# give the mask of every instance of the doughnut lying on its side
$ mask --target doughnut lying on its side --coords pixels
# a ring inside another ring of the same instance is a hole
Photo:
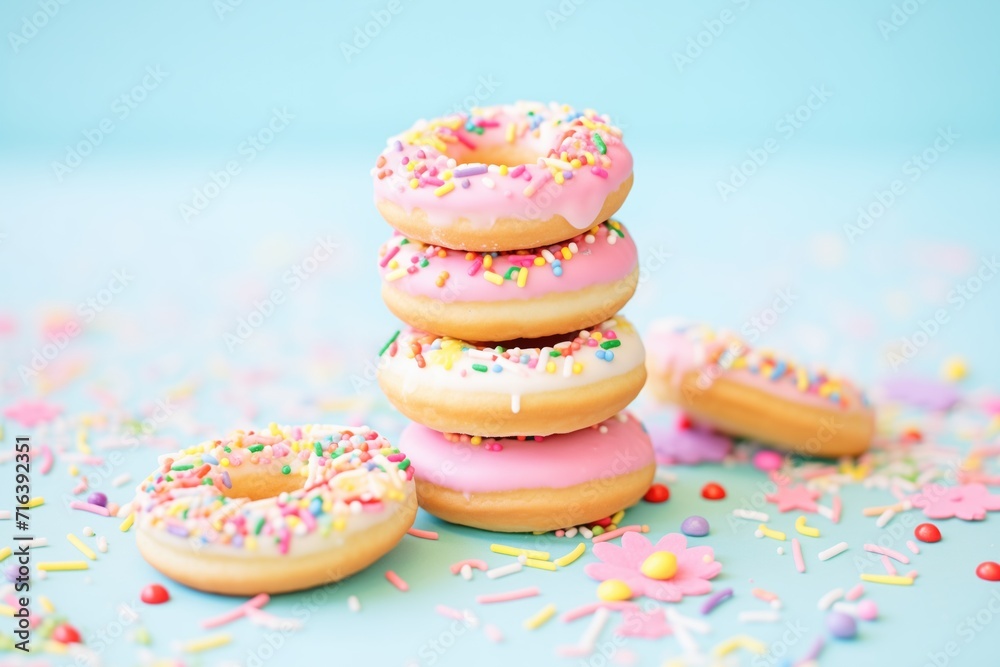
[[[662,321],[654,324],[646,338],[649,348],[647,359],[650,392],[660,400],[675,404],[694,419],[731,435],[758,440],[800,454],[824,457],[856,456],[869,449],[875,430],[875,414],[862,392],[845,379],[834,377],[823,371],[812,371],[773,355],[752,350],[733,333],[722,331],[717,333],[705,326],[688,326]]]

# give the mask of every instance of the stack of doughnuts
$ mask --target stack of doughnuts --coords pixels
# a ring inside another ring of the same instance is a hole
[[[414,463],[418,502],[429,512],[448,521],[490,530],[511,532],[556,530],[603,519],[639,500],[648,487],[656,467],[651,444],[640,422],[624,411],[646,382],[645,350],[633,326],[617,312],[633,295],[638,279],[637,251],[629,232],[614,216],[632,185],[632,158],[617,128],[595,111],[578,112],[565,105],[520,102],[424,121],[389,141],[372,170],[376,206],[395,232],[380,248],[378,263],[385,305],[407,325],[390,337],[380,351],[379,384],[391,403],[412,421],[398,444]]]

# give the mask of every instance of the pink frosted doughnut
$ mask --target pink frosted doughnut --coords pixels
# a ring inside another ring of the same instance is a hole
[[[668,321],[655,323],[645,340],[647,349],[648,386],[655,397],[675,404],[696,420],[713,426],[722,432],[759,441],[803,454],[831,457],[859,455],[869,448],[875,426],[874,411],[860,390],[847,380],[816,369],[809,369],[773,354],[754,350],[732,332],[716,332],[705,326],[691,326]]]
[[[640,421],[625,411],[597,425],[570,433],[539,438],[476,438],[439,433],[414,422],[405,429],[399,441],[414,462],[418,502],[427,511],[447,521],[501,532],[549,531],[597,521],[637,502],[647,492],[656,468],[651,442]]]
[[[495,254],[450,250],[395,236],[382,246],[378,265],[382,278],[382,297],[391,311],[410,326],[441,335],[470,340],[492,340],[496,338],[532,338],[588,328],[613,316],[633,295],[639,278],[636,247],[622,225],[612,219],[566,242],[544,248]]]
[[[465,250],[487,251],[535,248],[567,240],[611,217],[621,207],[632,185],[632,156],[621,140],[621,130],[611,125],[607,117],[590,110],[580,113],[565,105],[520,102],[510,105],[479,108],[470,112],[417,123],[411,130],[390,139],[372,171],[376,204],[386,221],[406,236],[429,244]]]

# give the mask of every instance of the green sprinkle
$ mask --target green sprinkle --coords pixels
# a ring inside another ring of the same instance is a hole
[[[170,482],[174,481],[174,480],[170,475],[166,475],[165,477],[165,481]]]
[[[552,349],[554,350],[550,350],[549,355],[552,357],[560,357],[562,353],[558,350]]]
[[[380,358],[398,337],[400,333],[400,330],[397,330],[383,346],[379,352]]]
[[[606,144],[598,133],[594,132],[592,136],[593,141],[596,146],[601,154],[606,154],[607,150]]]
[[[507,271],[504,276],[504,280],[511,280],[513,275],[519,271],[520,267],[515,266],[511,266]]]
[[[331,452],[331,458],[335,458],[340,456],[344,454],[346,450],[345,449],[344,447],[338,447],[338,448]]]
[[[183,465],[175,465],[171,467],[171,471],[184,471],[192,469],[194,466],[190,464]]]
[[[419,266],[422,268],[428,267],[429,263],[428,259],[425,257],[420,261]]]
[[[595,525],[592,529],[593,536],[597,536],[603,534],[605,531],[603,527],[599,525]]]
[[[231,453],[232,449],[228,446],[224,446],[224,451],[228,453]]]
[[[617,228],[612,228],[612,232],[613,230],[620,238],[624,238],[625,236],[624,232],[621,229]]]
[[[487,372],[488,369],[486,365],[480,364],[473,364],[472,369],[481,372]]]
[[[322,456],[322,443],[318,441],[314,443],[314,449],[317,456]]]
[[[600,343],[600,347],[604,349],[608,349],[618,347],[621,345],[621,341],[617,339],[609,339],[611,340],[606,340]]]
[[[397,467],[401,470],[406,470],[410,465],[410,460],[407,458],[405,459],[399,463]]]
[[[291,467],[288,465],[286,465],[282,467],[281,471],[284,475],[288,475],[291,471]]]
[[[264,446],[263,444],[258,444],[248,447],[248,451],[255,453],[259,452],[263,450]]]
[[[213,483],[212,479],[206,476],[203,480],[202,479],[201,485],[213,485]]]
[[[495,349],[498,354],[501,354],[505,352],[505,348],[502,346],[497,345],[499,346],[495,346]]]
[[[403,238],[405,239],[402,239],[399,245],[402,246],[402,245],[406,245],[410,243],[409,239]]]
[[[261,517],[257,522],[254,529],[254,534],[259,536],[264,526],[265,522],[265,518]]]

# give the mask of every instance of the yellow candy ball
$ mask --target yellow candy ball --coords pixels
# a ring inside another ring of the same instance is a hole
[[[957,382],[965,378],[969,372],[965,360],[960,357],[950,357],[943,363],[942,372],[943,376],[948,380],[953,382]]]
[[[632,591],[624,581],[616,579],[610,579],[603,582],[598,586],[597,593],[600,600],[607,601],[621,601],[630,599],[632,596]]]
[[[665,551],[657,551],[647,557],[640,568],[642,573],[649,578],[660,580],[667,580],[672,578],[677,572],[677,558],[673,553]]]

